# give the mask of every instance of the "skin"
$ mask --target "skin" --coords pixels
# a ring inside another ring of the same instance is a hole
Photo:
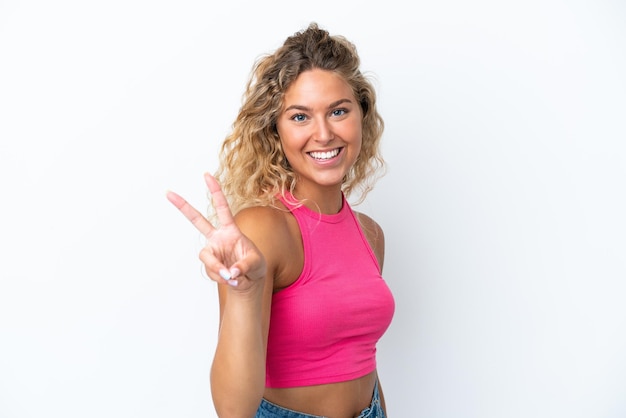
[[[216,180],[207,173],[205,179],[213,200],[221,227],[217,229],[195,209],[176,193],[168,192],[167,197],[208,240],[200,255],[209,277],[219,284],[220,314],[220,331],[211,373],[211,385],[214,404],[220,417],[253,417],[262,397],[273,403],[298,411],[335,418],[348,418],[356,416],[370,404],[377,375],[376,371],[355,380],[314,386],[287,388],[265,388],[265,363],[272,294],[290,285],[299,277],[304,261],[301,237],[296,219],[279,202],[276,207],[255,207],[242,210],[234,217]],[[298,178],[294,194],[313,210],[328,214],[338,213],[342,203],[341,182],[358,157],[361,146],[362,113],[350,87],[340,76],[331,72],[314,69],[301,74],[286,92],[282,111],[277,121],[277,127],[285,154]],[[378,224],[364,214],[356,214],[381,267],[384,260],[384,235]],[[333,158],[313,158],[322,156]]]

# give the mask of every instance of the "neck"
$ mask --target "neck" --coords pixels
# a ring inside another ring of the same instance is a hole
[[[304,190],[301,188],[297,187],[294,191],[294,197],[299,200],[302,200],[304,205],[313,211],[325,214],[336,214],[341,210],[343,202],[343,195],[340,187],[324,188],[317,188],[314,190]]]

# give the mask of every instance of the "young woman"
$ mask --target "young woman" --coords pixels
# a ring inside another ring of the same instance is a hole
[[[354,45],[341,36],[333,36],[313,23],[308,28],[289,37],[277,51],[260,59],[256,64],[231,134],[226,138],[221,151],[221,164],[215,176],[205,174],[215,213],[207,219],[180,196],[170,191],[166,197],[208,238],[200,256],[209,277],[219,284],[220,330],[211,373],[211,391],[219,417],[385,417],[385,404],[376,367],[376,344],[391,322],[395,302],[381,274],[384,256],[384,235],[379,225],[368,216],[353,211],[346,198],[356,192],[363,200],[384,163],[378,151],[384,123],[377,111],[374,87],[359,70],[360,62]]]

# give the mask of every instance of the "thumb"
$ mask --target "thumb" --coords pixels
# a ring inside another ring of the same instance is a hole
[[[241,276],[245,276],[250,280],[258,280],[265,276],[266,272],[266,265],[264,257],[257,253],[248,253],[247,255],[239,260],[230,267],[229,271],[232,278],[235,279]]]

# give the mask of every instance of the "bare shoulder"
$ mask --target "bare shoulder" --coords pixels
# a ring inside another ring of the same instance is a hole
[[[265,230],[274,228],[284,223],[284,216],[278,208],[267,206],[255,206],[253,207],[244,208],[235,215],[235,220],[240,228],[244,228],[261,229]]]
[[[266,259],[269,273],[273,279],[275,290],[288,285],[298,277],[302,268],[303,260],[303,249],[299,228],[294,217],[283,204],[277,201],[277,206],[252,207],[241,210],[235,217],[235,221],[242,232],[255,243]]]
[[[385,242],[384,232],[380,225],[371,217],[363,213],[355,211],[354,212],[367,239],[379,262],[380,267],[382,268],[384,260]]]
[[[258,206],[243,209],[235,215],[235,221],[242,232],[249,238],[263,251],[265,256],[269,256],[265,252],[272,252],[272,248],[280,247],[283,242],[289,239],[289,227],[287,219],[284,212],[279,208],[268,206]]]
[[[355,211],[355,214],[360,224],[362,229],[369,241],[376,242],[381,240],[384,245],[384,234],[383,230],[379,224],[372,218],[364,213]]]

